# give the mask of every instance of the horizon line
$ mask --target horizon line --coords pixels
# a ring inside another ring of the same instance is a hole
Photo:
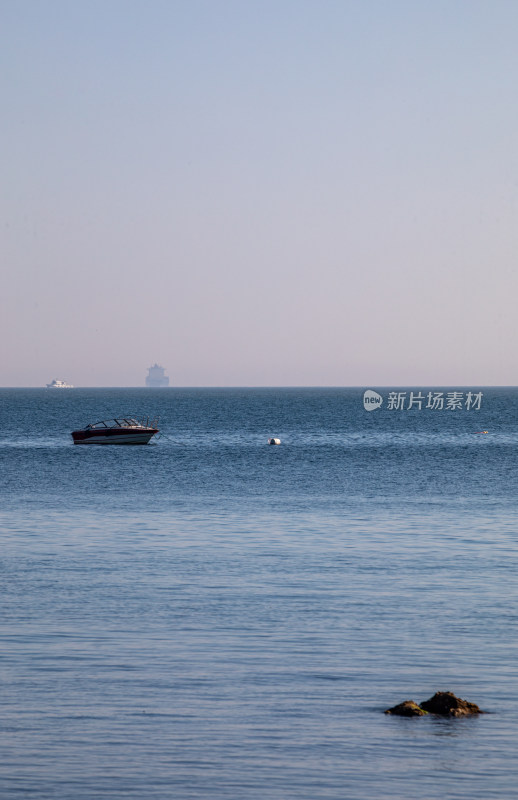
[[[211,384],[203,385],[180,385],[161,387],[151,387],[139,385],[75,385],[67,387],[68,391],[76,389],[137,389],[146,391],[155,390],[159,391],[193,389],[289,389],[351,389],[366,390],[366,384],[290,384],[224,385]],[[486,388],[518,388],[518,384],[485,384],[475,383],[449,384],[443,383],[395,384],[369,383],[368,388],[372,387],[386,389],[461,388],[471,388],[475,387]],[[45,386],[33,386],[0,386],[0,389],[13,389],[17,390],[26,389],[42,390],[55,392],[56,391]]]

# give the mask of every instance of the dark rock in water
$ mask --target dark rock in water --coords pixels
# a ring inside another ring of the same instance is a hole
[[[387,714],[409,717],[414,716],[422,716],[429,713],[446,717],[459,717],[479,714],[484,713],[476,704],[463,700],[457,697],[451,692],[437,692],[434,696],[418,705],[418,704],[411,700],[407,700],[383,712]]]
[[[484,712],[475,704],[461,699],[457,697],[451,692],[437,692],[434,696],[420,704],[421,708],[429,713],[443,716],[456,717],[479,714]]]
[[[422,716],[428,713],[427,711],[422,709],[418,704],[411,700],[407,700],[387,710],[383,713],[394,715],[409,717],[418,716]]]

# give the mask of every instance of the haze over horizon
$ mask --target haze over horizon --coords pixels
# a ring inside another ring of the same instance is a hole
[[[148,367],[157,362],[165,367],[172,386],[507,386],[517,384],[515,345],[517,337],[518,139],[518,4],[506,0],[417,3],[408,0],[352,2],[302,0],[151,2],[113,0],[29,2],[1,3],[1,73],[3,104],[1,217],[2,265],[0,386],[43,386],[56,377],[80,386],[143,386]]]

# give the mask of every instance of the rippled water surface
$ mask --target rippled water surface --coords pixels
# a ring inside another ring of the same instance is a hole
[[[479,411],[363,410],[361,390],[74,390],[65,391],[0,390],[1,656],[0,797],[42,800],[153,798],[341,800],[345,798],[509,798],[514,796],[518,765],[517,622],[518,391],[487,388]],[[90,422],[121,414],[161,416],[162,439],[145,447],[74,447],[69,432]],[[492,712],[471,720],[401,719],[384,716],[382,710],[404,699],[424,700],[439,689],[448,689]],[[269,436],[281,437],[281,447],[267,447]]]

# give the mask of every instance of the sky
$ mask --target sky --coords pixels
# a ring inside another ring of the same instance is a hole
[[[472,386],[517,384],[518,282],[518,4],[513,0],[23,0],[0,0],[0,83],[2,118],[0,129],[0,386],[31,387],[62,378],[78,386],[142,386],[150,364],[163,364],[173,386]]]

